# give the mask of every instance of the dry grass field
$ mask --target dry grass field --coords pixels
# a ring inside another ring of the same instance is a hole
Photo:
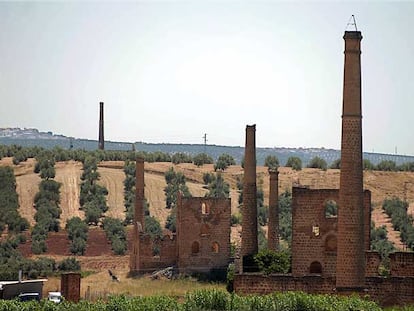
[[[414,208],[414,173],[406,172],[393,172],[365,171],[364,176],[364,186],[372,192],[373,211],[372,218],[377,226],[386,225],[389,231],[389,238],[399,248],[403,247],[399,239],[399,233],[393,230],[388,218],[383,212],[381,205],[385,198],[395,196],[406,199],[410,204],[409,212],[412,213]],[[166,185],[164,177],[164,173],[171,167],[183,173],[187,179],[187,184],[193,196],[203,196],[207,191],[203,186],[203,174],[207,172],[214,172],[213,165],[205,165],[199,168],[192,164],[152,163],[145,163],[145,195],[150,205],[150,212],[164,225],[170,211],[165,208],[165,196],[163,190]],[[56,181],[61,182],[61,225],[64,226],[69,218],[75,216],[84,217],[83,212],[79,210],[80,177],[82,172],[82,166],[80,162],[69,161],[56,163]],[[2,158],[0,162],[0,166],[12,166],[15,173],[20,206],[19,210],[22,216],[28,219],[30,223],[34,224],[34,215],[33,200],[38,188],[40,180],[39,176],[33,172],[35,160],[30,159],[18,165],[12,165],[12,158]],[[306,168],[300,171],[295,171],[282,166],[279,170],[279,193],[291,189],[293,185],[298,184],[315,188],[339,188],[339,170],[334,169],[322,170]],[[109,193],[107,199],[109,209],[105,215],[122,219],[126,216],[123,204],[123,181],[125,177],[123,170],[123,161],[108,161],[99,164],[98,171],[101,177],[99,183],[105,186]],[[102,265],[103,270],[113,265],[120,268],[120,273],[126,273],[128,262],[127,257],[107,256],[109,258],[80,258],[83,268],[98,268],[97,260],[106,263]],[[243,169],[238,165],[229,167],[222,175],[231,187],[232,213],[238,212],[238,203],[237,180],[243,177]],[[266,167],[257,167],[257,174],[258,187],[263,187],[266,205],[268,201],[269,187],[269,176]],[[239,243],[240,227],[233,227],[231,241]]]

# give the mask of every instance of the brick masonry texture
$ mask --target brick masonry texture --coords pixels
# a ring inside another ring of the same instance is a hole
[[[339,196],[339,189],[310,189],[298,187],[294,187],[292,194],[292,274],[295,276],[304,276],[312,273],[317,273],[326,277],[331,276],[335,276],[337,256],[338,232],[338,217],[326,216],[326,205],[328,201],[333,202],[338,202]],[[369,224],[371,217],[371,197],[370,193],[367,189],[364,193],[364,218],[363,222]],[[369,250],[370,232],[370,227],[368,224],[363,232],[365,243],[363,254],[365,250]],[[317,262],[320,267],[320,272],[311,271],[311,265],[314,266]]]
[[[244,174],[243,197],[242,215],[241,254],[243,256],[257,254],[258,250],[257,219],[257,201],[256,170],[256,161],[255,130],[255,125],[249,126],[249,124],[246,128],[245,156],[244,165]]]
[[[332,277],[324,277],[313,275],[301,277],[295,277],[291,275],[266,275],[255,273],[235,274],[234,285],[237,294],[258,294],[263,295],[275,292],[298,291],[314,294],[339,294],[336,290],[336,280]],[[366,296],[384,306],[403,305],[412,304],[414,300],[413,297],[414,281],[414,277],[392,277],[386,278],[385,277],[365,277],[365,290],[359,293],[363,296]]]
[[[81,277],[80,273],[65,273],[61,275],[61,291],[64,298],[65,296],[65,300],[73,302],[79,302],[80,298],[80,281]]]
[[[269,170],[269,175],[270,173],[269,180],[270,178],[269,187],[269,209],[268,232],[268,248],[275,251],[278,250],[279,244],[279,221],[278,198],[278,171]]]
[[[360,31],[345,32],[345,55],[343,101],[341,159],[340,189],[311,189],[294,186],[292,194],[292,273],[283,275],[265,275],[257,273],[235,273],[234,288],[237,294],[268,294],[273,292],[298,291],[322,294],[343,294],[357,293],[363,296],[367,295],[384,306],[414,304],[414,253],[396,252],[390,255],[390,277],[380,277],[378,272],[381,260],[378,253],[370,250],[371,195],[369,191],[363,191],[361,87],[360,43],[362,38]],[[338,217],[330,217],[325,214],[325,206],[328,201],[338,202]]]
[[[362,156],[361,93],[360,43],[362,37],[360,32],[345,32],[344,38],[345,42],[343,101],[342,130],[340,184],[339,197],[338,222],[338,239],[336,265],[336,288],[363,288],[365,281],[365,270],[364,241],[367,237],[364,233],[363,183]],[[369,221],[367,224],[369,230]]]
[[[177,230],[176,234],[167,235],[162,238],[153,240],[136,225],[132,237],[132,250],[130,254],[130,274],[141,274],[151,272],[171,266],[177,267],[180,273],[208,272],[214,269],[227,269],[230,258],[231,203],[231,199],[203,198],[184,198],[178,193],[177,206],[177,218],[176,222]]]

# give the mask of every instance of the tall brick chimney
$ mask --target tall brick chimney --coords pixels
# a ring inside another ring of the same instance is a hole
[[[279,172],[275,169],[269,169],[270,180],[269,195],[269,211],[268,234],[268,249],[272,250],[277,251],[279,247],[279,221],[278,198],[278,178]]]
[[[241,256],[255,255],[258,252],[257,215],[256,180],[256,158],[255,135],[255,125],[246,125],[246,141],[245,146],[244,169],[243,203],[242,210],[242,225],[241,248]]]
[[[143,231],[145,226],[144,217],[144,205],[145,201],[144,194],[144,160],[141,158],[137,158],[136,161],[136,180],[135,184],[136,188],[135,197],[134,223],[135,224],[139,223],[141,227],[140,229]]]
[[[100,106],[99,125],[99,136],[98,147],[100,150],[104,150],[104,106],[103,108],[104,104],[103,102],[100,102]]]
[[[338,235],[336,273],[336,286],[338,291],[347,292],[353,292],[363,290],[365,282],[364,224],[362,146],[362,125],[361,102],[361,79],[360,44],[362,36],[360,31],[345,31],[344,37],[345,43],[345,50],[343,96],[342,133],[340,182],[338,216]]]
[[[144,222],[144,160],[141,158],[136,158],[136,178],[135,183],[136,187],[135,196],[134,221],[134,228],[132,240],[132,249],[130,253],[130,270],[129,275],[134,276],[140,273],[141,268],[140,255],[140,233],[143,232],[145,223]]]

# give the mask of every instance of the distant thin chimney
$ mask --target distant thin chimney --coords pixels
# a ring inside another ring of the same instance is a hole
[[[103,102],[100,102],[100,106],[99,125],[99,138],[98,147],[100,150],[104,150],[104,106],[103,108],[104,104]]]

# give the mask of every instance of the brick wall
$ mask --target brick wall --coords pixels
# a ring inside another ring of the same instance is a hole
[[[366,264],[365,275],[368,277],[374,276],[378,276],[380,263],[381,263],[381,258],[379,253],[375,251],[367,251],[365,252]]]
[[[311,189],[298,187],[294,187],[292,194],[292,274],[297,277],[319,272],[318,265],[319,263],[321,268],[321,274],[325,277],[335,276],[336,272],[337,246],[337,240],[338,234],[337,229],[338,217],[326,217],[326,203],[329,201],[338,202],[339,198],[339,190],[335,189]],[[370,191],[364,191],[364,223],[370,224],[371,213],[370,206]],[[364,229],[365,250],[369,250],[370,232],[370,227],[368,224]]]
[[[402,277],[407,276],[414,277],[414,253],[412,252],[396,252],[390,254],[390,272],[391,276]]]
[[[162,239],[158,239],[152,240],[150,236],[146,234],[141,233],[139,236],[138,246],[139,248],[137,258],[137,272],[141,274],[144,273],[148,273],[171,266],[176,266],[177,262],[177,244],[176,235],[171,236],[165,235]],[[157,252],[154,251],[157,249]]]
[[[231,203],[230,199],[202,198],[182,198],[178,200],[177,213],[177,223],[178,267],[180,272],[203,271],[208,271],[214,268],[222,268],[227,267],[230,256],[230,233]]]
[[[234,289],[237,294],[258,294],[263,295],[275,292],[298,291],[302,291],[312,294],[337,294],[335,287],[336,282],[335,278],[329,277],[313,276],[295,277],[291,275],[265,275],[256,273],[235,274],[234,285]],[[366,288],[359,294],[366,296],[384,306],[401,305],[414,304],[414,277],[392,277],[388,278],[378,277],[366,277],[365,282]]]

